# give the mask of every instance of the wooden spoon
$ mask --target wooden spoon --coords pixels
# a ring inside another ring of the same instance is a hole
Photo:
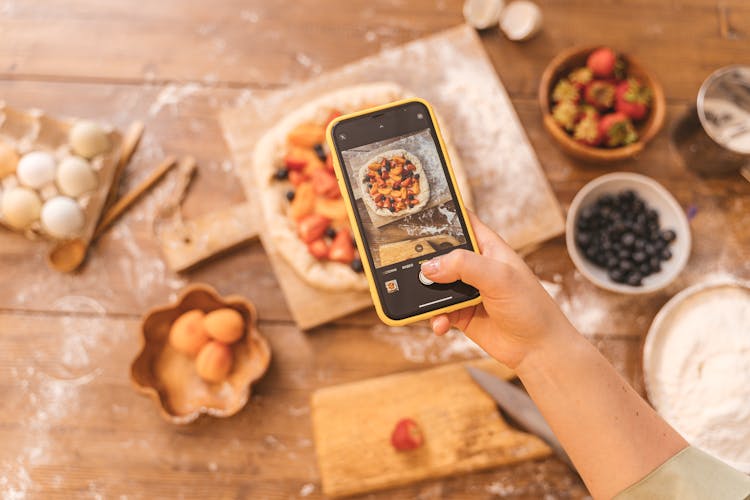
[[[48,255],[48,261],[52,268],[61,272],[73,272],[83,261],[92,238],[87,242],[80,238],[59,243]],[[108,209],[116,195],[122,173],[132,157],[142,136],[144,128],[143,122],[135,121],[130,126],[123,140],[120,156],[114,172],[111,186],[102,210],[102,214]],[[97,224],[102,220],[101,216]]]
[[[118,200],[102,217],[87,245],[82,239],[71,240],[56,250],[65,249],[65,255],[59,255],[59,251],[53,251],[50,260],[55,262],[55,257],[59,258],[56,262],[64,266],[71,271],[77,268],[85,257],[88,246],[96,239],[143,194],[156,184],[165,174],[177,164],[175,156],[169,156],[157,166],[150,175],[131,191]],[[181,162],[194,162],[193,157],[185,157]]]

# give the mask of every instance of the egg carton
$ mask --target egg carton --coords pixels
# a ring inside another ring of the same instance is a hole
[[[122,141],[122,134],[111,126],[99,124],[108,140],[108,148],[100,153],[83,159],[90,167],[96,180],[95,186],[74,193],[61,187],[58,177],[60,165],[68,158],[79,156],[71,145],[69,137],[73,127],[88,122],[71,118],[63,119],[52,117],[40,110],[21,110],[9,107],[0,101],[0,148],[4,148],[0,155],[0,227],[22,235],[31,240],[48,241],[52,249],[67,239],[80,239],[86,243],[90,240],[113,185]],[[81,211],[70,206],[69,201],[55,203],[57,207],[49,207],[50,220],[65,225],[65,217],[72,211],[77,218],[83,215],[83,224],[74,232],[66,231],[64,235],[45,226],[38,218],[23,228],[14,227],[6,218],[3,209],[3,197],[16,187],[24,187],[35,192],[44,207],[51,200],[63,196],[74,201]],[[42,152],[50,154],[54,159],[54,179],[33,185],[19,177],[15,155],[20,159],[31,152]]]

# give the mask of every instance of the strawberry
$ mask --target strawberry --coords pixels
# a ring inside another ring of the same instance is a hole
[[[335,173],[335,170],[333,162],[332,154],[329,153],[326,159],[325,165],[328,170],[332,173]]]
[[[298,186],[307,181],[310,178],[302,172],[298,171],[289,171],[288,176],[289,180],[293,185]]]
[[[335,176],[325,169],[320,169],[313,172],[311,176],[311,181],[317,194],[329,198],[335,198],[340,197],[340,190]]]
[[[576,118],[578,115],[578,106],[570,101],[562,101],[557,103],[552,110],[552,117],[561,127],[568,131],[572,131],[574,127]]]
[[[575,69],[569,73],[568,78],[571,83],[579,90],[583,89],[588,83],[592,81],[593,77],[593,73],[589,68],[585,67],[580,67]]]
[[[324,128],[327,128],[328,124],[336,118],[342,115],[341,111],[336,110],[332,110],[329,115],[325,122]]]
[[[573,139],[580,143],[589,146],[597,146],[601,144],[605,136],[599,128],[599,121],[598,113],[594,112],[585,113],[581,119],[577,124],[573,132]]]
[[[614,103],[615,93],[615,88],[613,84],[609,82],[601,80],[593,80],[584,88],[584,98],[587,103],[599,110],[606,110],[612,107]]]
[[[301,240],[306,243],[310,243],[322,237],[330,223],[330,219],[317,214],[311,214],[305,216],[298,221],[298,234]]]
[[[579,113],[577,117],[577,123],[585,118],[593,116],[598,119],[599,118],[599,114],[598,110],[594,107],[590,105],[584,104],[579,107]]]
[[[307,247],[311,255],[313,255],[317,260],[322,260],[327,258],[329,251],[328,245],[324,238],[320,238],[308,243]]]
[[[391,434],[391,445],[398,451],[407,451],[416,449],[422,446],[424,439],[421,431],[417,423],[412,418],[405,418],[398,421]]]
[[[616,102],[615,107],[617,111],[622,113],[634,120],[642,120],[646,115],[648,111],[651,98],[651,92],[649,88],[642,85],[640,81],[632,77],[622,82],[616,87]]]
[[[619,112],[615,112],[602,117],[599,123],[599,129],[603,136],[605,146],[614,147],[630,144],[638,140],[638,135],[633,126],[631,121],[627,115]]]
[[[580,94],[578,88],[572,84],[569,80],[563,78],[556,84],[552,92],[552,98],[553,102],[572,101],[570,102],[577,103],[580,99]]]
[[[336,235],[330,247],[328,257],[330,260],[346,264],[350,264],[355,258],[355,250],[349,230],[345,229],[339,231]]]
[[[290,171],[299,171],[303,169],[308,163],[308,158],[301,151],[296,149],[292,149],[284,158],[284,164],[286,168]]]
[[[596,77],[605,78],[610,78],[614,76],[618,58],[614,51],[610,48],[606,47],[602,47],[593,51],[588,57],[586,65]]]

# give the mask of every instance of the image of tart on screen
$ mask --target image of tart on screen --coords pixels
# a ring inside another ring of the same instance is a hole
[[[354,208],[362,222],[364,237],[376,269],[466,244],[466,239],[457,202],[453,197],[447,171],[439,152],[439,148],[430,128],[417,131],[342,151],[343,162],[354,199]]]

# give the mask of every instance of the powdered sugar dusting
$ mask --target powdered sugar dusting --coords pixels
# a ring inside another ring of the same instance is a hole
[[[371,330],[372,334],[376,339],[384,341],[399,348],[406,359],[416,363],[436,363],[454,360],[469,359],[487,355],[480,347],[458,330],[452,329],[443,336],[436,336],[429,327],[423,326],[395,327],[388,327],[384,325],[376,325]]]

